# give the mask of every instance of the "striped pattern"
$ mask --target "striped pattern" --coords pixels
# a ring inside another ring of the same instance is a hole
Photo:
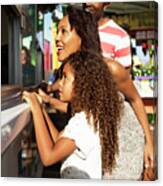
[[[109,20],[108,22],[100,27],[99,28],[100,42],[101,40],[101,47],[103,52],[103,56],[106,58],[108,58],[113,59],[117,61],[125,67],[127,67],[131,66],[131,57],[130,40],[129,35],[118,25],[112,20]]]

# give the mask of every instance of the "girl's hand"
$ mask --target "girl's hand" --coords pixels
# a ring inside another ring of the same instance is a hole
[[[41,96],[38,94],[34,92],[34,93],[37,98],[37,99],[41,105],[43,104],[43,100]]]
[[[50,96],[43,91],[44,90],[39,89],[38,93],[39,91],[39,96],[40,96],[43,102],[48,103],[50,102]]]
[[[32,91],[32,93],[25,91],[23,93],[22,99],[24,100],[30,105],[31,111],[34,111],[35,107],[35,106],[39,104],[36,94],[37,93],[33,93]]]

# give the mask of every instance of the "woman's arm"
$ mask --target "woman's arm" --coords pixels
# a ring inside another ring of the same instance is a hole
[[[57,81],[54,82],[56,83],[50,84],[47,86],[47,92],[50,92],[48,93],[58,90],[59,86],[59,82],[60,80],[59,78]]]
[[[41,107],[39,103],[35,94],[36,93],[31,93],[25,92],[23,93],[23,97],[30,105],[30,107],[32,112],[34,124],[36,139],[37,144],[40,156],[42,161],[45,166],[48,166],[53,164],[61,160],[62,160],[71,154],[76,148],[75,142],[73,140],[66,138],[59,138],[60,133],[59,133],[55,127],[52,127],[51,122],[49,119],[50,118],[47,118],[48,126],[50,126],[50,130],[51,130],[53,135],[53,139],[51,137],[45,121],[43,116],[43,112]],[[44,113],[45,115],[46,118],[46,113]],[[54,143],[55,140],[56,143]]]
[[[131,105],[141,125],[144,130],[146,142],[147,145],[145,147],[145,164],[147,164],[152,167],[154,166],[153,163],[154,156],[153,141],[149,127],[149,125],[146,112],[141,98],[132,81],[130,77],[126,71],[123,66],[118,63],[114,61],[108,61],[107,63],[114,80],[115,81],[120,92],[122,92],[126,98],[127,98]]]

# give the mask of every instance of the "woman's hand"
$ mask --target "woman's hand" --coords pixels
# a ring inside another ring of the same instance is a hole
[[[40,96],[43,102],[48,103],[50,102],[50,96],[43,91],[44,90],[39,89],[38,92],[39,92],[39,96]]]
[[[145,145],[144,158],[144,180],[148,181],[149,180],[154,180],[155,178],[155,168],[154,157],[154,153],[153,144],[147,143],[147,141]]]
[[[145,146],[144,155],[145,167],[149,167],[153,168],[154,166],[154,153],[153,144],[148,143],[146,142]]]
[[[49,93],[53,91],[53,87],[52,89],[53,85],[49,84],[48,83],[47,90],[48,94]]]

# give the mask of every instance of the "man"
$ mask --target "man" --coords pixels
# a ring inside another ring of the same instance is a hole
[[[106,58],[113,59],[115,60],[124,66],[129,71],[130,71],[131,61],[131,55],[130,42],[130,38],[126,31],[118,25],[112,20],[106,17],[104,17],[104,9],[111,3],[106,3],[99,2],[95,3],[84,3],[83,6],[85,10],[91,12],[95,17],[98,23],[99,29],[99,33],[103,55]]]

